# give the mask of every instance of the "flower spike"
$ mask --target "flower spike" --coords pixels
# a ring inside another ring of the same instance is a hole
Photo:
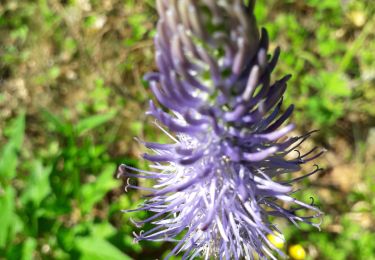
[[[147,74],[145,78],[160,105],[150,102],[149,114],[156,118],[166,129],[157,124],[172,139],[173,143],[163,144],[142,142],[151,152],[142,156],[151,163],[154,171],[144,171],[124,165],[120,166],[119,173],[127,178],[141,178],[152,179],[155,183],[153,188],[146,188],[128,184],[127,188],[141,189],[147,193],[145,202],[138,210],[155,212],[149,219],[134,222],[139,225],[149,222],[156,226],[152,229],[135,235],[136,240],[178,241],[168,258],[183,251],[183,259],[192,259],[196,257],[227,259],[275,259],[273,253],[284,254],[268,240],[269,234],[280,234],[279,228],[270,221],[275,217],[283,218],[298,226],[300,222],[319,227],[319,219],[323,213],[312,203],[308,204],[293,198],[294,190],[291,184],[320,171],[319,167],[307,174],[288,179],[289,174],[300,170],[302,165],[322,154],[314,149],[306,153],[298,153],[297,158],[291,160],[290,155],[311,133],[295,137],[287,137],[294,128],[294,124],[284,124],[293,113],[293,104],[281,113],[283,97],[290,74],[272,84],[271,77],[281,50],[276,48],[273,55],[268,55],[269,39],[265,28],[259,32],[253,12],[255,1],[231,0],[157,0],[157,9],[160,16],[155,37],[156,61],[159,71]]]

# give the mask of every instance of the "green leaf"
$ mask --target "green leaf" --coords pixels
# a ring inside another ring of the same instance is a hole
[[[122,252],[117,248],[113,245],[107,241],[103,239],[95,237],[78,237],[76,240],[76,245],[77,249],[81,252],[81,258],[79,259],[86,260],[105,260],[109,259],[114,260],[131,260],[131,258]]]
[[[91,226],[91,232],[92,236],[99,238],[103,238],[104,239],[114,235],[116,232],[116,228],[111,225],[111,224],[107,222],[102,222],[104,223],[98,223]]]
[[[72,132],[71,126],[59,118],[48,111],[46,110],[44,110],[42,111],[45,119],[52,125],[53,129],[54,130],[64,135],[65,136],[70,136]]]
[[[22,260],[30,260],[34,259],[33,256],[33,254],[37,246],[37,242],[34,238],[28,237],[30,238],[27,238],[23,245],[22,250]]]
[[[87,28],[93,27],[94,26],[96,21],[97,21],[97,17],[93,15],[86,17],[84,21],[84,26]]]
[[[112,164],[106,166],[101,174],[100,173],[95,182],[86,184],[82,186],[80,190],[82,199],[81,208],[83,212],[87,212],[91,210],[94,205],[101,200],[102,200],[106,193],[118,186],[118,182],[115,180],[113,175],[116,167]]]
[[[22,114],[18,116],[6,130],[8,134],[9,140],[1,152],[0,157],[0,181],[4,183],[12,179],[16,174],[16,169],[18,162],[18,153],[21,149],[23,143],[25,126],[25,116],[23,112]]]
[[[25,114],[23,113],[21,113],[11,124],[8,128],[7,126],[7,131],[9,134],[9,143],[11,143],[13,144],[15,149],[20,150],[23,143],[25,127]]]
[[[147,29],[144,25],[146,20],[147,20],[147,16],[144,14],[139,14],[135,13],[128,17],[127,21],[132,29],[132,35],[124,41],[124,43],[126,47],[130,47],[137,43],[140,39],[141,40],[144,35],[147,31]]]
[[[18,162],[18,156],[15,148],[13,144],[12,143],[8,143],[4,148],[4,149],[1,155],[0,162],[0,179],[2,183],[6,183],[10,180],[13,179],[16,174],[16,169]]]
[[[321,75],[323,82],[323,88],[326,94],[333,97],[349,97],[351,94],[351,89],[349,88],[348,81],[349,81],[345,76],[344,74],[340,73],[326,73],[322,72]]]
[[[37,160],[31,163],[30,169],[30,173],[27,180],[26,185],[26,189],[22,194],[20,199],[21,199],[22,204],[26,205],[25,204],[30,201],[34,203],[35,206],[38,206],[41,202],[51,191],[49,180],[50,175],[52,170],[52,166],[44,167],[41,161]]]
[[[138,136],[141,134],[143,127],[143,123],[138,121],[137,121],[130,123],[130,129],[133,135]]]
[[[111,112],[107,113],[99,115],[95,115],[84,119],[79,122],[78,123],[75,127],[76,132],[79,136],[80,135],[88,131],[98,127],[104,124],[110,120],[114,117],[116,113],[114,112]]]
[[[15,220],[14,215],[15,215],[14,211],[15,205],[14,206],[15,198],[15,192],[13,188],[12,187],[8,187],[4,189],[6,190],[0,190],[0,203],[1,207],[0,214],[0,248],[4,248],[4,246],[6,246],[8,240],[10,239],[9,234],[12,233],[10,229],[12,228],[13,224],[13,220]]]

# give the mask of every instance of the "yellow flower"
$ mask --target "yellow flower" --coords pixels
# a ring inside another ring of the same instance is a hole
[[[304,260],[306,256],[306,252],[302,246],[298,244],[297,244],[289,247],[289,255],[295,260]]]

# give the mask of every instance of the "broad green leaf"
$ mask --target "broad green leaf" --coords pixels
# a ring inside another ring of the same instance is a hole
[[[140,135],[143,127],[143,123],[138,121],[137,121],[130,123],[130,131],[131,131],[133,135],[138,136]]]
[[[31,163],[30,168],[30,172],[26,183],[26,187],[24,191],[21,195],[21,200],[24,205],[30,201],[37,207],[45,197],[50,193],[51,189],[49,181],[49,177],[52,170],[52,166],[44,167],[41,161],[37,160]]]
[[[100,126],[104,124],[110,120],[115,116],[115,112],[109,112],[109,113],[98,115],[96,115],[83,119],[79,122],[77,124],[75,127],[76,133],[79,135],[83,134],[83,133]]]
[[[65,226],[59,226],[61,227],[57,230],[56,235],[58,242],[61,248],[65,251],[71,251],[75,246],[75,230],[71,228],[63,227]]]
[[[101,223],[98,223],[91,226],[91,233],[93,237],[102,238],[104,239],[109,237],[115,234],[117,230],[116,229],[116,228],[112,226],[109,222],[105,222]]]
[[[113,245],[107,241],[103,239],[95,237],[78,237],[76,240],[76,245],[77,249],[81,252],[81,258],[79,259],[86,260],[109,260],[107,259],[116,260],[131,260],[131,258],[122,252],[117,248]]]
[[[16,174],[16,169],[18,162],[18,158],[17,151],[15,148],[14,144],[10,143],[6,144],[3,151],[2,152],[0,160],[0,178],[1,182],[6,183],[10,180],[13,179]]]
[[[118,182],[115,180],[113,175],[115,170],[115,165],[111,164],[106,166],[101,174],[100,173],[95,182],[86,184],[81,187],[81,199],[82,197],[81,209],[85,212],[90,211],[94,205],[98,202],[103,199],[106,193],[118,186]]]
[[[345,76],[344,74],[338,73],[321,73],[321,75],[323,82],[324,86],[323,87],[325,93],[330,96],[335,97],[347,97],[351,95],[351,90],[349,87],[348,81],[349,81]]]
[[[25,127],[25,115],[26,114],[22,113],[9,125],[11,126],[7,127],[7,131],[5,132],[9,133],[9,143],[13,143],[15,149],[19,150],[21,147],[23,143]]]
[[[0,181],[5,182],[11,180],[16,174],[16,169],[18,162],[18,153],[21,149],[24,137],[25,123],[25,117],[24,113],[20,114],[10,125],[6,130],[8,134],[9,139],[0,154]]]
[[[37,241],[33,238],[29,237],[30,238],[27,238],[23,245],[22,250],[22,260],[30,260],[34,259],[33,254],[36,249],[37,245]]]
[[[15,192],[13,188],[11,187],[6,187],[5,190],[0,191],[0,204],[1,208],[0,213],[0,248],[4,248],[6,245],[9,238],[9,233],[12,233],[10,229],[12,228],[13,224],[13,220],[15,220],[14,216],[14,212],[15,204],[14,206],[15,198]]]

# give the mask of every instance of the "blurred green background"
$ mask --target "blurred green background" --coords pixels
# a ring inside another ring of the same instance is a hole
[[[133,190],[125,194],[123,181],[115,178],[116,166],[122,163],[144,168],[146,164],[138,158],[142,148],[132,139],[136,136],[156,141],[160,138],[144,115],[150,94],[141,77],[146,71],[155,70],[152,39],[157,18],[153,1],[149,0],[2,0],[0,4],[0,259],[160,259],[172,248],[172,244],[150,243],[133,244],[132,231],[138,231],[129,220],[144,217],[147,213],[122,214],[121,209],[135,208],[139,203],[141,195]],[[280,45],[282,53],[274,79],[286,73],[293,73],[287,92],[286,104],[295,103],[296,109],[293,120],[298,124],[298,134],[313,129],[321,129],[306,146],[318,145],[329,150],[318,162],[326,171],[302,183],[303,190],[296,196],[306,201],[312,196],[326,214],[321,232],[304,226],[299,230],[289,225],[284,228],[287,240],[283,250],[294,244],[302,245],[309,259],[375,259],[375,16],[375,4],[373,0],[305,0],[258,0],[256,10],[259,25],[267,28],[271,38],[271,50]]]

